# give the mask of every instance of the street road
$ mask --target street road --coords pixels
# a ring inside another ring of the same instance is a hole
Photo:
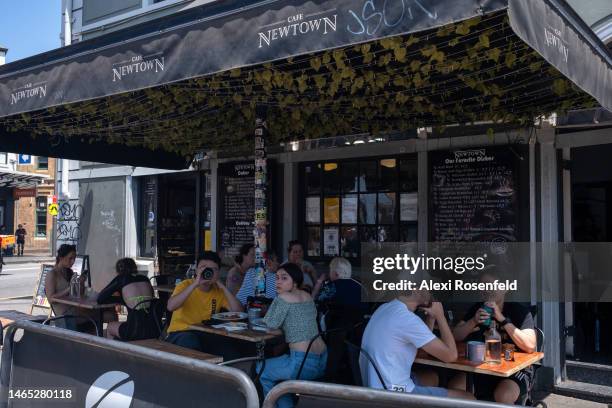
[[[6,265],[5,264],[0,275],[0,310],[14,309],[25,312],[28,312],[37,278],[40,271],[40,263],[31,262],[33,263]],[[9,300],[9,298],[16,298],[28,296],[28,299],[17,299]]]

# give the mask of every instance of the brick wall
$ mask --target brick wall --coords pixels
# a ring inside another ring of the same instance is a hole
[[[15,215],[14,224],[16,229],[18,224],[23,224],[27,232],[25,246],[25,253],[29,250],[39,252],[46,251],[50,251],[53,231],[53,217],[49,215],[46,211],[47,202],[50,202],[52,197],[55,193],[55,172],[56,160],[52,158],[48,158],[48,169],[38,169],[38,157],[33,157],[33,165],[18,165],[17,170],[23,172],[34,173],[48,176],[50,177],[37,186],[37,197],[45,197],[45,210],[47,220],[45,233],[38,236],[36,234],[36,197],[29,197],[21,198],[15,201]],[[14,230],[9,233],[14,233]]]

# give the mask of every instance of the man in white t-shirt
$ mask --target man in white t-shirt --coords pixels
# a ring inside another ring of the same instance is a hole
[[[443,397],[474,399],[473,395],[464,391],[421,385],[412,371],[412,366],[419,348],[423,349],[429,354],[445,362],[451,362],[457,359],[457,353],[455,341],[446,319],[441,303],[431,301],[431,296],[428,291],[411,291],[379,307],[373,315],[368,323],[363,336],[362,347],[374,361],[380,372],[387,389],[402,392]],[[374,368],[363,354],[359,357],[363,385],[379,389],[383,388]],[[414,313],[419,307],[427,316],[427,324]],[[437,338],[430,330],[436,321],[442,338]]]

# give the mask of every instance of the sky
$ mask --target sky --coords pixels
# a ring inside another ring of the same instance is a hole
[[[7,63],[44,52],[61,46],[60,34],[61,30],[61,0],[0,0],[0,46],[9,49],[6,58]]]

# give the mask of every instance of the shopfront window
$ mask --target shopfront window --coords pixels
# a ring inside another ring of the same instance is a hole
[[[48,158],[39,156],[37,159],[37,169],[40,170],[47,170],[48,168]]]
[[[47,236],[47,197],[36,197],[36,219],[35,236],[43,238]]]
[[[390,242],[395,241],[412,242],[417,240],[417,161],[415,156],[405,156],[374,159],[315,162],[303,164],[301,168],[302,202],[302,234],[309,258],[329,258],[335,256],[343,256],[349,258],[359,258],[361,242]]]

